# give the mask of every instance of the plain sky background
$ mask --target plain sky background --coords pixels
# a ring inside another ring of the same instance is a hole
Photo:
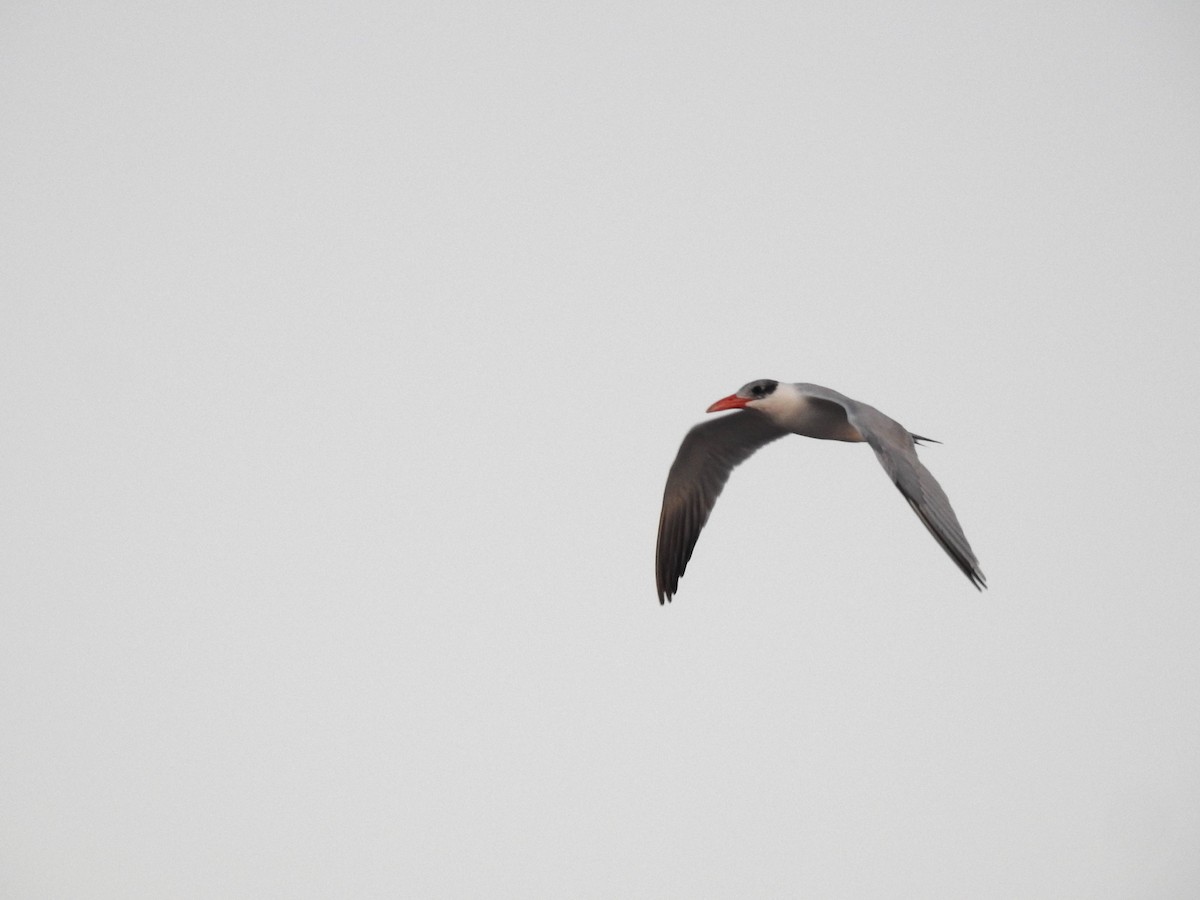
[[[1200,302],[1200,13],[1192,2],[1082,3],[56,3],[13,0],[0,7],[0,890],[2,898],[522,897],[1149,898],[1200,896],[1200,479],[1197,475]],[[662,483],[681,438],[709,403],[757,377],[828,384],[945,443],[921,452],[948,492],[993,587],[978,595],[926,533],[864,447],[791,439],[767,447],[732,478],[671,607],[657,605],[652,561]]]

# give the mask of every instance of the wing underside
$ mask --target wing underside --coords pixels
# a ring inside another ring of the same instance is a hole
[[[668,602],[676,592],[699,536],[732,470],[761,447],[788,433],[754,411],[741,411],[697,425],[688,432],[672,465],[665,488],[659,526],[656,559],[657,586],[660,603]]]

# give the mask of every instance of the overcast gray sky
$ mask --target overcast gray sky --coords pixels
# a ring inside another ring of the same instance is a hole
[[[224,3],[26,3],[0,9],[0,896],[15,898],[511,897],[1152,898],[1200,895],[1200,611],[1194,574],[1200,528],[1196,361],[1200,323],[1200,15],[1192,3]],[[945,443],[921,451],[949,493],[993,587],[979,596],[920,526],[865,447],[791,439],[767,447],[732,478],[671,607],[657,605],[652,561],[662,483],[681,438],[709,403],[757,377],[828,384]]]

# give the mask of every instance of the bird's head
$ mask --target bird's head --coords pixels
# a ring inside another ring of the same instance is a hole
[[[769,379],[759,379],[743,386],[735,393],[713,403],[705,412],[713,412],[741,408],[759,409],[769,404],[769,400],[778,386],[779,382]]]

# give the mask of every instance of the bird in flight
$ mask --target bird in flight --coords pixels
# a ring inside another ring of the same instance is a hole
[[[732,470],[761,447],[790,433],[819,439],[869,443],[884,470],[933,537],[977,589],[984,589],[987,582],[943,489],[917,457],[915,444],[929,439],[914,434],[873,407],[825,387],[805,383],[790,384],[764,378],[746,384],[734,394],[714,402],[707,411],[739,410],[735,414],[697,424],[685,436],[667,478],[659,526],[656,559],[657,591],[661,605],[674,597],[698,538]]]

